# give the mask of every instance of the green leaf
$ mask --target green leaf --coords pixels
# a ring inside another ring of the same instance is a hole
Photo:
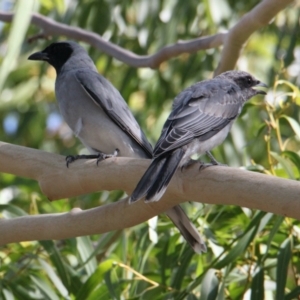
[[[289,293],[284,297],[284,300],[290,300],[299,299],[300,291],[300,286],[297,286],[296,288]]]
[[[256,134],[256,137],[259,138],[261,134],[262,134],[265,129],[267,129],[267,124],[266,123],[262,123],[259,127]]]
[[[171,285],[174,288],[180,290],[185,274],[188,267],[192,259],[195,254],[190,248],[186,249],[186,250],[179,263],[179,267],[176,270],[176,272],[173,278]]]
[[[251,286],[251,300],[263,300],[264,298],[264,269],[259,267],[256,273],[253,278]]]
[[[214,300],[216,299],[218,294],[219,280],[216,274],[219,271],[215,269],[209,269],[204,276],[201,286],[201,293],[200,300]]]
[[[104,300],[111,299],[110,294],[106,285],[104,284],[102,285],[96,289],[91,294],[88,298],[83,297],[82,299],[93,300]]]
[[[52,266],[42,259],[38,259],[39,262],[45,271],[45,272],[59,292],[64,298],[67,298],[69,293],[65,286],[64,286],[62,282],[55,272]]]
[[[2,286],[0,286],[0,299],[10,300],[14,300],[15,298],[11,292],[12,291],[10,291],[6,289],[2,289]]]
[[[31,0],[23,1],[17,1],[16,9],[13,20],[10,33],[8,40],[7,51],[2,63],[0,70],[0,92],[2,92],[3,86],[8,75],[15,66],[17,66],[17,61],[22,45],[23,41],[24,41],[31,17],[31,12],[33,8],[35,1]]]
[[[32,295],[30,294],[30,290],[28,287],[20,285],[18,282],[14,282],[14,281],[9,283],[9,289],[12,291],[15,298],[13,299],[31,300],[32,300]],[[27,281],[28,283],[28,280]]]
[[[2,214],[8,219],[16,217],[26,216],[28,215],[25,211],[18,207],[14,205],[10,204],[3,204],[5,205],[0,205],[0,211],[2,211]]]
[[[44,248],[48,253],[54,266],[56,267],[58,274],[64,285],[70,292],[71,288],[71,275],[66,267],[60,252],[59,251],[55,245],[53,241],[39,241],[39,242]]]
[[[291,166],[288,160],[282,157],[278,154],[275,152],[271,151],[270,154],[271,154],[273,158],[275,158],[285,171],[291,179],[295,179],[295,175]]]
[[[260,212],[256,214],[256,215],[252,220],[248,226],[248,227],[244,233],[238,240],[236,244],[228,253],[223,259],[217,262],[214,266],[216,269],[220,269],[229,264],[233,262],[246,250],[248,246],[252,241],[257,232],[258,228],[259,228],[261,219],[267,214],[264,212]]]
[[[286,150],[281,153],[281,155],[288,157],[295,165],[298,169],[299,174],[300,176],[300,156],[295,152]]]
[[[104,274],[104,278],[106,286],[110,294],[110,299],[120,299],[119,290],[119,286],[117,289],[113,282],[112,277],[112,270],[110,270]]]
[[[93,246],[89,237],[88,236],[84,236],[82,237],[77,237],[76,240],[77,244],[77,248],[87,274],[90,276],[94,273],[97,267],[97,262],[95,256],[95,252]]]
[[[299,105],[299,103],[297,103],[297,101],[299,98],[299,96],[300,92],[298,87],[290,82],[286,80],[278,80],[276,81],[276,85],[278,85],[282,84],[286,85],[291,88],[293,92],[291,96],[292,96],[293,99],[295,99],[297,104]],[[295,31],[298,32],[298,31],[299,30]]]
[[[40,278],[38,278],[34,276],[30,276],[31,279],[39,289],[43,295],[43,299],[48,300],[46,299],[53,300],[59,300],[59,298],[56,294],[54,290],[51,288],[49,284]]]
[[[294,119],[286,115],[283,115],[279,117],[285,119],[286,119],[290,125],[297,136],[299,139],[300,137],[300,126],[298,122]]]
[[[273,241],[275,235],[278,231],[281,225],[284,220],[284,217],[282,216],[276,216],[276,221],[274,222],[273,223],[272,229],[268,236],[267,247],[267,248],[264,255],[261,260],[262,262],[266,260],[264,259],[267,259],[270,246],[271,246],[271,242]]]
[[[168,296],[170,299],[170,294],[168,293],[166,293],[166,291],[165,287],[161,286],[157,286],[155,287],[151,287],[147,289],[145,289],[139,297],[138,299],[158,299],[158,294],[159,296],[159,298],[164,299],[164,295],[167,299]]]
[[[285,287],[287,279],[288,273],[288,268],[291,257],[291,240],[289,236],[281,245],[279,249],[277,265],[276,278],[276,300],[280,300],[284,299],[285,293]]]
[[[100,264],[95,271],[82,286],[78,292],[76,296],[76,300],[83,300],[87,299],[89,294],[92,293],[103,280],[104,279],[104,275],[111,270],[114,266],[114,260],[106,260],[106,261]]]
[[[246,250],[248,246],[251,242],[256,234],[257,228],[258,227],[254,226],[248,231],[239,238],[236,245],[231,249],[225,257],[214,265],[215,269],[220,269],[233,262]]]

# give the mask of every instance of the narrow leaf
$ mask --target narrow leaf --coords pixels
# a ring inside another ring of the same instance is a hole
[[[282,155],[289,158],[295,165],[298,169],[299,175],[300,173],[300,157],[296,152],[290,151],[284,151],[280,154]]]
[[[299,139],[300,137],[300,126],[298,122],[294,119],[288,116],[284,115],[283,115],[279,118],[283,118],[286,119],[292,128],[295,133],[298,137]]]
[[[63,283],[65,287],[69,290],[71,289],[71,280],[69,272],[68,274],[68,270],[65,266],[63,259],[54,242],[49,240],[50,241],[39,241],[39,242],[44,248],[48,253],[53,264],[57,270],[59,276]]]
[[[32,8],[35,1],[33,0],[29,0],[25,1],[17,1],[16,10],[14,16],[10,33],[8,40],[8,45],[6,54],[4,57],[0,70],[0,92],[1,92],[6,79],[8,75],[13,69],[17,64],[17,59],[19,55],[21,48],[23,42],[26,35],[26,32],[30,22]]]
[[[295,179],[295,176],[292,168],[289,162],[289,161],[282,157],[278,154],[274,152],[271,151],[270,153],[272,156],[274,158],[280,163],[282,167],[291,179]]]
[[[89,276],[93,274],[95,271],[97,267],[97,262],[95,256],[95,252],[93,246],[89,237],[88,236],[84,236],[82,237],[78,237],[76,238],[77,244],[77,248],[86,271]]]
[[[254,275],[251,286],[251,300],[263,300],[264,298],[264,270],[261,268],[260,267],[255,275]]]
[[[300,286],[297,286],[297,287],[285,296],[284,300],[288,300],[299,299],[300,291]]]
[[[288,273],[288,268],[291,257],[291,241],[289,236],[281,245],[279,249],[279,250],[276,275],[276,300],[280,300],[284,299],[285,291],[285,287],[287,279]]]
[[[215,269],[209,269],[206,273],[203,279],[201,287],[201,293],[200,300],[215,300],[218,294],[219,280],[215,273],[219,272]]]
[[[76,300],[82,300],[87,299],[89,294],[92,293],[103,280],[106,273],[112,269],[114,265],[114,261],[112,260],[107,260],[99,265],[95,271],[82,286],[78,292],[76,296]]]

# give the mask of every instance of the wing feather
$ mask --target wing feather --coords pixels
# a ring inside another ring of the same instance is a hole
[[[211,82],[204,81],[196,84],[184,91],[175,98],[173,106],[173,110],[165,124],[161,136],[156,145],[154,151],[155,157],[188,144],[197,137],[200,141],[204,141],[216,134],[230,123],[240,112],[242,106],[240,99],[241,96],[239,87],[233,83],[223,82],[216,79],[215,82]]]
[[[98,73],[89,71],[87,76],[86,72],[83,68],[83,70],[78,70],[76,74],[76,78],[83,88],[91,98],[95,104],[101,107],[106,113],[118,126],[135,140],[149,155],[149,157],[152,157],[152,147],[145,136],[143,132],[136,121],[125,101],[119,92],[115,89],[111,83]]]

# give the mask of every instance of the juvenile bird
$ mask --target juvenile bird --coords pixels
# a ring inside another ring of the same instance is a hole
[[[57,75],[55,86],[55,91],[61,114],[66,122],[75,134],[92,154],[88,155],[67,156],[67,166],[76,159],[81,158],[97,158],[97,163],[102,159],[117,155],[125,157],[147,158],[152,159],[152,147],[148,141],[128,107],[124,99],[113,85],[97,72],[96,66],[83,48],[75,42],[67,41],[61,42],[53,43],[40,52],[35,53],[28,57],[29,60],[35,60],[46,61],[55,68]],[[180,206],[175,206],[167,211],[166,213],[197,254],[206,250],[206,247],[201,237]]]
[[[186,89],[177,96],[174,100],[172,111],[163,127],[161,135],[154,149],[152,162],[140,180],[132,194],[129,201],[134,202],[145,197],[146,202],[158,201],[164,194],[174,174],[178,167],[184,167],[190,160],[191,155],[196,154],[208,154],[213,164],[218,164],[209,151],[218,145],[222,143],[228,134],[234,121],[239,115],[245,102],[252,97],[258,94],[266,94],[264,91],[254,88],[260,86],[266,87],[266,85],[247,73],[242,71],[228,71],[212,79],[199,82]]]

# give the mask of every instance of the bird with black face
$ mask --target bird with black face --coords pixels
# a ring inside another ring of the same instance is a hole
[[[140,180],[132,194],[129,201],[134,202],[139,200],[145,197],[145,202],[157,201],[163,196],[174,174],[178,167],[183,167],[189,164],[190,158],[193,154],[208,154],[213,165],[218,164],[209,151],[223,142],[230,130],[234,121],[239,115],[245,102],[257,94],[266,94],[263,90],[255,88],[261,86],[265,87],[267,86],[246,72],[240,71],[227,71],[212,79],[199,82],[186,89],[177,96],[174,100],[172,111],[164,125],[161,135],[154,149],[152,162]]]
[[[55,91],[61,114],[66,122],[75,134],[92,154],[88,155],[67,156],[67,166],[75,160],[81,158],[97,158],[97,162],[103,159],[118,155],[125,157],[145,158],[152,159],[152,147],[129,109],[124,99],[112,84],[102,76],[98,72],[92,60],[81,46],[74,42],[70,41],[53,43],[40,52],[35,53],[28,57],[29,60],[35,60],[46,61],[55,68],[57,75],[55,86]],[[180,206],[176,206],[166,211],[166,213],[197,254],[206,251],[206,246],[197,230],[188,218],[183,210]]]

